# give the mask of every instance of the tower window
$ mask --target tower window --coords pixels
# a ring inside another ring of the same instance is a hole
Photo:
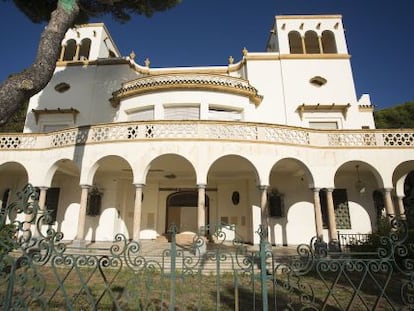
[[[63,61],[73,61],[75,57],[76,53],[76,41],[72,39],[66,42],[65,50],[64,52]]]
[[[289,32],[288,36],[290,51],[291,54],[302,54],[304,53],[303,49],[301,36],[299,32],[295,31],[290,31],[292,32]]]
[[[316,77],[311,78],[309,82],[313,85],[319,87],[324,85],[328,82],[327,81],[325,78],[318,76],[314,76]]]
[[[79,59],[82,60],[88,60],[89,58],[91,44],[91,40],[88,38],[86,38],[81,41],[81,44],[79,52]]]
[[[337,48],[334,34],[332,31],[326,30],[322,32],[322,37],[321,37],[323,53],[330,53],[334,54],[337,53]]]
[[[309,54],[316,54],[320,53],[319,42],[317,34],[313,31],[307,31],[305,34],[305,43],[306,53]]]

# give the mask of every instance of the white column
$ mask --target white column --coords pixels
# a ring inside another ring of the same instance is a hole
[[[403,200],[403,196],[398,196],[398,205],[399,215],[401,219],[406,219],[405,214],[405,210]]]
[[[314,207],[315,221],[316,231],[316,235],[318,239],[323,240],[323,224],[321,208],[320,199],[319,192],[320,194],[320,189],[318,188],[313,188]]]
[[[78,226],[77,230],[76,241],[80,244],[84,243],[85,239],[85,232],[86,214],[87,202],[89,190],[92,187],[89,185],[80,185],[81,189],[81,194],[80,205],[78,221]]]
[[[267,192],[268,186],[264,185],[259,186],[259,188],[261,192],[261,197],[260,201],[261,213],[261,223],[264,229],[267,231],[269,230],[268,221],[268,211]]]
[[[197,226],[199,231],[201,235],[205,234],[206,219],[205,206],[205,191],[206,185],[204,184],[199,184],[197,185],[198,189],[198,199],[197,220]]]
[[[394,216],[395,214],[395,212],[391,196],[391,191],[394,189],[390,188],[384,188],[384,199],[386,212],[388,217],[390,216]]]
[[[334,208],[333,197],[333,190],[332,188],[328,188],[327,190],[326,188],[327,204],[327,210],[329,226],[329,242],[334,242],[338,240],[337,234],[336,221]]]
[[[133,229],[133,239],[137,241],[139,241],[140,237],[141,226],[142,210],[142,198],[143,184],[134,184],[135,186],[135,199],[134,208]]]
[[[42,220],[39,224],[39,219],[43,214],[44,216],[46,211],[45,207],[46,199],[46,195],[48,187],[38,187],[39,191],[40,190],[39,194],[39,198],[38,203],[39,209],[38,214],[36,219],[34,236],[37,237],[41,236],[40,235],[40,232],[37,230],[40,230],[41,232],[42,226]]]

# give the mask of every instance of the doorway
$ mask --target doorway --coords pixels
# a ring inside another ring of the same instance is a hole
[[[197,221],[198,193],[195,189],[190,191],[179,191],[171,194],[167,197],[166,202],[166,225],[165,232],[167,233],[171,225],[174,224],[177,226],[178,233],[182,233],[187,232],[196,233],[198,232]],[[205,198],[206,220],[206,226],[209,221],[209,198],[206,194]]]

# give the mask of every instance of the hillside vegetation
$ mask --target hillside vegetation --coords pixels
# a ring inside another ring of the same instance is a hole
[[[374,112],[374,117],[377,129],[398,128],[414,128],[414,102],[406,102],[406,103],[377,111]]]

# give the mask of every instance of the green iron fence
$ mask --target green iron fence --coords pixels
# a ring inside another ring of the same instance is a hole
[[[31,231],[41,232],[42,225],[49,223],[49,215],[39,212],[36,190],[28,184],[19,195],[19,199],[0,211],[0,309],[6,310],[237,310],[414,310],[414,247],[410,240],[408,229],[404,221],[392,219],[389,236],[373,237],[370,246],[378,248],[373,252],[330,253],[323,242],[315,240],[297,247],[297,252],[294,256],[282,257],[266,241],[267,233],[259,227],[260,245],[256,248],[237,238],[227,242],[226,233],[228,228],[222,225],[210,226],[194,237],[190,243],[183,245],[176,241],[176,228],[171,226],[168,246],[157,255],[145,255],[142,244],[136,241],[130,241],[120,234],[116,236],[112,245],[106,249],[74,249],[66,246],[61,233],[49,228],[45,234],[39,233],[32,236]],[[30,230],[30,226],[35,226],[40,230]]]

